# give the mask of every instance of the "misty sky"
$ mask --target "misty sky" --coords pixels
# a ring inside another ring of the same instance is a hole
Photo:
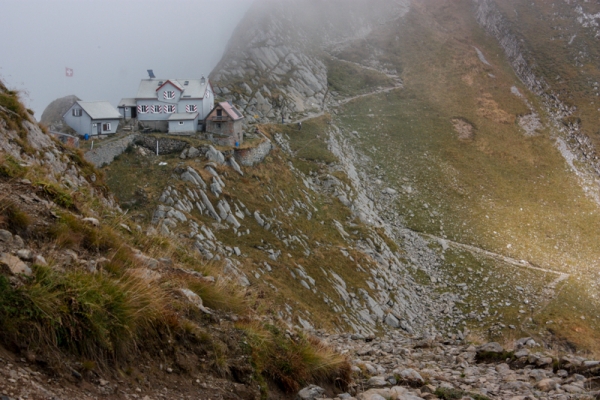
[[[217,64],[234,29],[254,0],[42,0],[0,0],[0,77],[9,88],[24,91],[22,98],[38,119],[50,101],[72,93],[85,100],[109,100],[114,106],[122,97],[135,97],[140,79],[147,77],[146,69],[153,69],[157,78],[199,78],[203,73],[206,77]],[[65,67],[74,69],[74,77],[65,77]]]

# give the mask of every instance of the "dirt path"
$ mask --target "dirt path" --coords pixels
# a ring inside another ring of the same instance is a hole
[[[483,249],[475,246],[457,242],[447,239],[428,234],[411,231],[419,235],[439,242],[443,241],[450,246],[468,251],[474,254],[477,254],[500,261],[512,266],[520,268],[525,268],[542,272],[554,274],[558,275],[558,279],[549,285],[557,284],[561,281],[569,278],[570,274],[545,268],[539,267],[525,260],[520,260]]]
[[[346,98],[339,100],[337,104],[332,107],[338,107],[346,104],[354,100],[361,98],[372,96],[383,93],[387,93],[397,89],[403,88],[403,85],[400,83],[394,86],[383,88],[367,93]],[[305,117],[291,121],[290,124],[295,124],[306,121],[312,119],[318,118],[326,114],[325,110],[318,113],[312,113]]]

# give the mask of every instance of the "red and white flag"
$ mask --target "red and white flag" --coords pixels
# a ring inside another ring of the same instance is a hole
[[[71,68],[66,67],[65,69],[65,73],[67,77],[73,77],[73,69]]]

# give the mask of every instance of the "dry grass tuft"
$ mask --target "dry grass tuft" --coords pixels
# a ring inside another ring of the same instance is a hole
[[[344,389],[350,381],[351,369],[347,358],[339,354],[316,338],[307,336],[302,333],[291,334],[276,326],[255,321],[237,325],[238,328],[244,331],[248,341],[252,359],[258,373],[277,384],[283,390],[289,393],[297,391],[304,385],[311,383],[328,383]]]
[[[134,353],[143,338],[157,337],[157,327],[161,325],[166,313],[166,293],[161,289],[133,276],[118,278],[105,274],[91,274],[80,272],[62,274],[45,267],[34,266],[35,274],[30,281],[18,288],[12,287],[4,276],[0,276],[0,323],[3,327],[0,338],[4,344],[24,346],[46,352],[52,349],[68,352],[101,362],[126,357]]]

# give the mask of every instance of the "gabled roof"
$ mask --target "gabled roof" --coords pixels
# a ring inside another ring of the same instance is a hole
[[[244,118],[243,114],[234,106],[228,102],[222,102],[217,104],[229,115],[229,117],[236,121]]]
[[[161,88],[170,83],[172,85],[180,91],[183,92],[183,87],[175,80],[169,80],[171,79],[167,80],[155,90],[157,91],[161,89]]]
[[[196,112],[194,113],[174,113],[169,116],[168,121],[176,121],[193,120],[197,118],[199,114],[200,113]]]
[[[93,119],[120,119],[121,115],[109,102],[105,101],[77,101],[76,103]]]
[[[136,99],[156,99],[157,94],[156,93],[158,89],[168,82],[170,82],[175,86],[182,90],[181,98],[200,99],[204,97],[206,91],[210,84],[209,79],[205,79],[203,84],[201,79],[162,79],[154,78],[152,79],[142,79],[139,86],[138,91],[136,95]]]

